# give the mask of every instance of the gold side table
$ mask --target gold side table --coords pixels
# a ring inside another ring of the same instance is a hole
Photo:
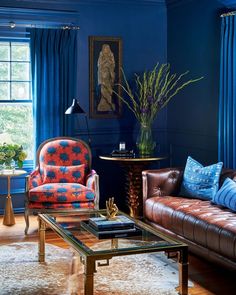
[[[7,178],[7,193],[5,206],[3,222],[4,225],[10,226],[15,224],[15,220],[12,203],[11,194],[10,195],[11,187],[11,178],[13,177],[17,177],[19,176],[28,173],[24,170],[12,170],[14,171],[8,170],[4,170],[0,172],[0,177],[4,177]]]
[[[121,157],[107,156],[99,156],[100,159],[110,161],[118,162],[124,170],[125,177],[126,181],[125,186],[127,198],[127,202],[130,212],[130,216],[137,218],[142,218],[143,212],[142,183],[142,171],[147,169],[150,163],[156,161],[167,159],[167,157],[158,156],[148,157],[144,157],[136,156],[132,158]]]

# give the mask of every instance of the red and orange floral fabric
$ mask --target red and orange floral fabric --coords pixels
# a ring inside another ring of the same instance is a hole
[[[84,178],[85,170],[84,172],[85,166],[83,163],[82,165],[68,166],[61,166],[43,165],[43,183],[79,183],[84,184]]]
[[[46,165],[61,166],[73,166],[78,165],[85,164],[85,171],[88,171],[90,162],[91,161],[90,154],[86,145],[79,141],[67,140],[58,140],[53,141],[49,142],[44,145],[40,152],[39,159],[39,166],[46,164]]]
[[[59,139],[46,143],[41,150],[39,156],[39,166],[31,173],[29,181],[29,208],[41,209],[42,208],[49,208],[53,209],[62,208],[94,208],[94,203],[95,195],[94,191],[93,176],[94,171],[89,171],[91,159],[91,155],[86,145],[82,142],[69,139]]]

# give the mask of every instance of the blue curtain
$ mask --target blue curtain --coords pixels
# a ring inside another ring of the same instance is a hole
[[[225,167],[236,169],[236,100],[236,20],[235,16],[222,17],[221,34],[221,57],[220,80],[219,110],[219,123],[218,146],[218,156],[219,160],[223,162]]]
[[[49,138],[60,136],[69,135],[70,131],[70,127],[67,122],[65,114],[65,110],[71,105],[72,101],[76,94],[77,74],[77,30],[47,29],[39,29],[35,28],[30,30],[30,44],[31,56],[32,78],[33,111],[35,134],[35,149],[36,151],[41,142]]]

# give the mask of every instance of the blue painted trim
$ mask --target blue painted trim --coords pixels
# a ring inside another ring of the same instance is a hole
[[[24,194],[25,193],[25,189],[24,188],[20,188],[16,189],[12,187],[14,186],[11,186],[11,192],[10,193],[12,196],[18,194]],[[1,189],[1,195],[7,195],[7,190],[3,191]]]
[[[144,4],[159,4],[163,5],[165,4],[165,0],[112,0],[112,4],[124,4],[122,5],[128,4],[126,5],[131,4],[135,5]],[[80,4],[89,4],[87,3],[96,4],[111,4],[111,0],[80,0]]]
[[[15,214],[23,214],[25,210],[25,208],[13,208]],[[0,215],[4,215],[4,209],[0,209]]]
[[[77,15],[74,10],[59,10],[54,8],[52,9],[49,8],[45,9],[32,8],[6,7],[0,7],[0,15],[3,14],[8,14],[8,16],[15,13],[15,14],[19,15],[26,14],[32,16],[45,16],[49,15],[50,16],[54,15],[58,16],[60,14],[63,16],[67,15],[70,16]]]
[[[0,103],[8,104],[12,104],[13,102],[13,104],[22,103],[32,103],[32,98],[31,100],[27,99],[29,100],[16,100],[18,101],[14,100],[0,100]],[[6,82],[12,82],[11,80],[7,80]],[[30,81],[22,81],[25,82],[32,82]],[[4,82],[2,79],[1,82]]]

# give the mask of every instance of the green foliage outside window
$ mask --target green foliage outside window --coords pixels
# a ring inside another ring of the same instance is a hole
[[[0,143],[5,143],[3,142],[22,145],[27,154],[27,159],[33,159],[32,151],[33,143],[33,133],[32,112],[32,108],[31,104],[7,104],[1,105],[0,103]]]

